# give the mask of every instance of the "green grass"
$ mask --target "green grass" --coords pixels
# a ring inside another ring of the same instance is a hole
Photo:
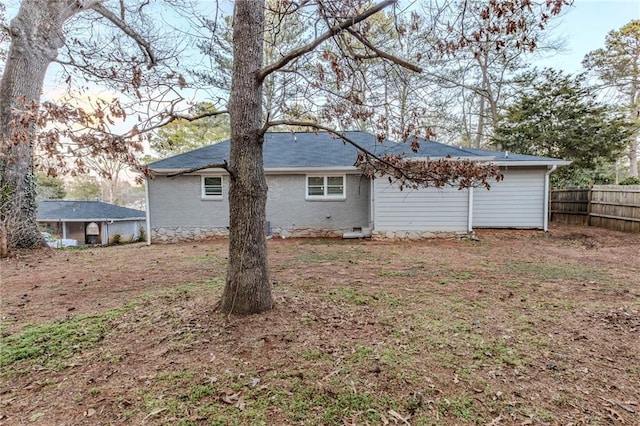
[[[474,421],[476,415],[474,411],[473,402],[469,397],[463,395],[459,396],[455,396],[451,398],[443,398],[435,401],[435,405],[441,416],[446,418],[454,417],[460,420],[470,423]]]
[[[0,339],[0,364],[6,372],[7,368],[19,362],[25,362],[42,365],[47,368],[65,368],[65,360],[99,344],[112,328],[110,322],[116,319],[131,309],[134,305],[129,305],[123,308],[111,310],[97,315],[86,315],[63,321],[27,326],[22,332]]]
[[[412,277],[417,275],[417,271],[416,270],[412,268],[413,269],[403,270],[397,270],[382,271],[378,274],[383,277]]]
[[[367,305],[371,304],[375,301],[372,297],[367,294],[363,294],[357,290],[359,289],[353,287],[341,286],[330,292],[330,297],[333,301],[353,305]]]

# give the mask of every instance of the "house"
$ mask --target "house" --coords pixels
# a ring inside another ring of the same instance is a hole
[[[386,140],[381,144],[374,135],[356,131],[344,133],[348,137],[374,154],[401,153],[409,157],[466,159],[492,162],[500,167],[504,175],[504,181],[492,183],[490,190],[477,188],[460,190],[453,188],[400,189],[386,178],[368,179],[354,166],[358,153],[354,147],[326,132],[280,133],[265,133],[264,154],[264,168],[268,185],[267,216],[267,233],[283,236],[347,236],[420,237],[442,232],[467,233],[476,228],[514,228],[547,229],[547,215],[549,174],[559,166],[570,163],[564,160],[451,146],[431,141],[422,141],[419,152],[413,153],[407,145]],[[229,140],[149,164],[152,178],[147,180],[148,198],[149,234],[153,241],[173,241],[197,239],[228,234],[228,195],[229,176],[224,170],[207,168],[175,177],[167,176],[215,163],[221,163],[229,158]]]
[[[122,242],[137,241],[146,230],[146,212],[97,201],[45,200],[38,203],[37,217],[36,219],[41,229],[65,239],[73,239],[78,241],[79,245],[88,244],[105,244],[113,243],[116,239]]]

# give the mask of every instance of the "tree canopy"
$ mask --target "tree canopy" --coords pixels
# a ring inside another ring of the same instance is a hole
[[[493,143],[499,149],[518,153],[566,159],[572,161],[571,166],[564,168],[553,174],[557,182],[563,181],[570,184],[583,184],[589,181],[589,172],[595,171],[602,163],[616,161],[632,134],[632,126],[621,112],[599,102],[593,89],[588,87],[583,76],[575,77],[550,69],[526,75],[526,85],[501,117],[495,131]]]

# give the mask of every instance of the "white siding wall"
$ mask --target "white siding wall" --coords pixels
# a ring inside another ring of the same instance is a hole
[[[468,190],[459,190],[455,188],[436,189],[432,188],[413,190],[405,188],[402,192],[394,185],[390,185],[386,177],[374,180],[374,229],[381,232],[388,231],[425,231],[429,232],[446,231],[466,231],[468,223]]]
[[[543,228],[544,210],[544,183],[546,168],[512,168],[503,170],[504,180],[491,186],[490,190],[479,188],[474,189],[473,228]]]

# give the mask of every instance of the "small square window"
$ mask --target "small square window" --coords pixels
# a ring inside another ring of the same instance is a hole
[[[222,177],[214,177],[202,176],[202,197],[212,199],[218,199],[222,198],[222,194],[223,190],[222,185]]]
[[[336,199],[345,199],[345,175],[341,176],[307,176],[307,183],[306,198],[311,200]]]

